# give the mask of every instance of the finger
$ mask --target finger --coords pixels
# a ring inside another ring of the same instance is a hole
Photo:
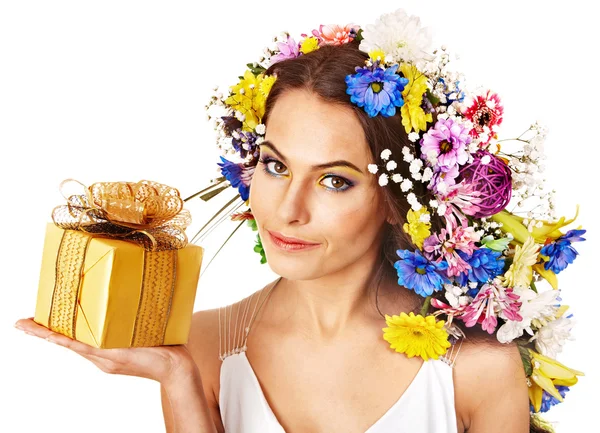
[[[55,332],[49,331],[48,335],[44,338],[48,341],[67,348],[81,355],[98,355],[98,349],[91,346],[87,344]]]
[[[51,331],[47,328],[35,322],[31,316],[30,318],[18,320],[13,326],[18,329],[23,331],[31,335],[37,336],[41,338],[45,338]]]

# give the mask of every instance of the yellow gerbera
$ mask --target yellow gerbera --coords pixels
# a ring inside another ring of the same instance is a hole
[[[528,348],[531,358],[533,370],[531,376],[532,382],[529,388],[529,397],[535,412],[539,412],[542,404],[542,398],[544,390],[562,403],[563,399],[556,386],[572,386],[578,382],[577,376],[584,376],[584,373],[567,367],[559,362],[534,351]]]
[[[451,345],[448,339],[448,333],[443,327],[445,322],[442,320],[436,321],[435,317],[431,315],[424,317],[420,314],[415,316],[413,312],[407,314],[403,312],[399,315],[395,315],[391,316],[385,315],[386,323],[388,327],[382,329],[384,332],[383,339],[390,343],[391,348],[400,353],[404,353],[410,358],[416,356],[421,356],[426,362],[429,358],[436,359],[445,354]]]
[[[421,221],[421,215],[429,215],[426,207],[421,207],[419,211],[414,211],[410,209],[407,214],[407,220],[408,222],[403,225],[403,230],[410,235],[413,243],[421,250],[425,239],[430,236],[430,231],[431,223]]]
[[[501,279],[503,280],[503,285],[506,287],[515,287],[513,286],[529,287],[533,276],[532,266],[536,263],[539,250],[539,247],[532,236],[529,236],[522,246],[516,244],[513,261],[509,268]]]
[[[427,129],[427,122],[432,122],[432,113],[425,113],[421,106],[423,95],[427,89],[427,77],[416,68],[416,66],[406,63],[401,63],[400,69],[405,78],[410,80],[402,92],[402,96],[404,100],[404,104],[401,108],[402,123],[408,135],[414,128],[415,132],[424,131]]]
[[[260,74],[256,76],[249,70],[246,71],[238,84],[231,87],[231,94],[224,102],[235,110],[240,111],[245,117],[242,129],[246,131],[253,131],[260,122],[264,114],[266,97],[264,93],[259,90],[262,82],[264,78],[264,74]]]
[[[299,50],[304,54],[307,54],[318,49],[319,47],[318,39],[313,36],[311,37],[306,38],[301,42]]]

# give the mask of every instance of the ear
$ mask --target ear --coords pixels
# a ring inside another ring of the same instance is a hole
[[[398,221],[392,216],[388,214],[388,216],[386,218],[386,222],[391,225],[397,225],[398,223]]]

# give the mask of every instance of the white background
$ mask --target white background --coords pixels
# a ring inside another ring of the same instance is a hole
[[[576,223],[588,229],[587,242],[575,245],[582,255],[559,278],[564,300],[579,321],[574,331],[577,341],[569,342],[558,360],[587,374],[547,416],[561,433],[579,431],[591,423],[599,380],[592,352],[597,353],[597,280],[591,271],[595,263],[592,246],[598,237],[593,226],[598,167],[597,68],[598,28],[592,2],[505,1],[501,2],[453,1],[236,2],[32,1],[3,1],[0,12],[0,115],[2,210],[1,266],[4,291],[0,308],[2,414],[0,430],[15,432],[52,431],[73,432],[164,432],[158,383],[146,379],[105,374],[88,361],[66,349],[17,331],[12,323],[34,313],[44,232],[52,208],[63,202],[57,185],[69,176],[89,185],[94,182],[149,179],[177,187],[185,197],[202,188],[217,174],[214,134],[203,112],[213,85],[230,86],[278,32],[288,29],[295,38],[321,24],[370,24],[381,14],[403,7],[433,29],[434,41],[458,52],[470,85],[485,84],[501,95],[506,109],[500,138],[516,137],[538,118],[549,126],[547,171],[549,183],[556,189],[559,214],[571,217],[579,203],[582,211]],[[201,277],[194,310],[226,305],[259,288],[276,277],[252,250],[255,233],[243,228]],[[189,204],[195,220],[190,234],[215,211],[216,202]],[[234,225],[227,225],[202,245],[206,248],[206,263]]]

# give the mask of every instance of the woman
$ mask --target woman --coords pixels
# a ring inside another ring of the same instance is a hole
[[[249,202],[269,266],[281,277],[245,299],[226,308],[196,312],[187,346],[101,350],[66,338],[24,319],[18,323],[28,332],[57,342],[89,359],[106,372],[151,378],[160,382],[167,431],[305,432],[332,431],[375,433],[394,431],[447,432],[543,431],[530,425],[528,386],[517,342],[502,344],[493,336],[469,326],[466,338],[451,338],[431,347],[432,352],[418,354],[418,347],[402,348],[402,342],[379,336],[383,326],[393,327],[388,315],[428,312],[419,291],[428,287],[399,287],[400,265],[394,271],[395,251],[419,243],[405,226],[412,204],[406,195],[406,183],[377,181],[372,169],[387,149],[399,156],[410,142],[399,111],[381,117],[365,111],[377,107],[348,96],[352,81],[346,78],[370,57],[361,50],[355,35],[343,44],[323,44],[315,50],[274,62],[264,75],[278,77],[268,92],[260,121],[267,127],[263,140],[257,141],[252,182],[238,187],[245,201],[243,187],[248,187]],[[420,198],[434,195],[416,181],[412,191]],[[411,179],[408,163],[396,167],[404,179]],[[434,215],[429,222],[433,230],[443,227],[442,219]],[[224,160],[224,175],[232,174]],[[237,120],[249,123],[247,114]]]

